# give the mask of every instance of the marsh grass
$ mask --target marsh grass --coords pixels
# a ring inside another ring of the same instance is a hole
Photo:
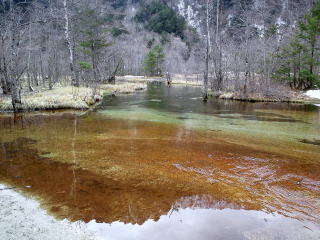
[[[231,91],[227,92],[210,92],[210,95],[217,97],[221,99],[228,100],[246,101],[249,102],[278,102],[299,103],[310,103],[314,102],[312,99],[304,95],[303,93],[299,92],[287,91],[283,91],[282,94],[275,94],[269,95],[271,94],[255,93],[249,93],[245,95],[240,93],[236,93]]]
[[[148,82],[167,82],[164,78],[157,77],[153,78],[141,76],[124,76],[120,77],[117,77],[116,84],[108,84],[98,85],[94,91],[92,88],[84,87],[77,88],[63,84],[56,85],[52,90],[38,88],[33,92],[24,92],[22,95],[22,104],[18,107],[22,111],[49,110],[67,109],[82,110],[86,110],[94,106],[102,100],[103,95],[112,94],[130,94],[139,91],[146,90]],[[244,95],[231,91],[229,92],[209,92],[210,95],[223,99],[257,102],[292,102],[301,103],[310,102],[310,98],[301,93],[281,91],[279,94],[266,95],[257,93]],[[202,81],[199,80],[199,76],[189,76],[176,74],[172,76],[172,84],[193,86],[198,87],[202,85]],[[13,111],[13,108],[10,96],[0,95],[0,112]]]
[[[147,84],[144,82],[137,82],[139,83],[133,82],[119,82],[119,83],[112,85],[114,84],[110,84],[100,85],[99,88],[104,94],[111,94],[109,93],[118,94],[126,94],[135,93],[135,92],[144,90],[147,88]]]
[[[173,74],[171,77],[171,84],[176,85],[197,86],[201,86],[203,85],[202,78],[198,75],[195,74],[193,75]],[[166,78],[164,77],[153,77],[137,76],[127,75],[125,76],[117,77],[117,81],[129,83],[141,83],[145,84],[149,82],[161,82],[166,83]]]
[[[147,84],[143,82],[120,82],[114,85],[111,84],[99,85],[96,90],[86,87],[80,87],[78,88],[70,86],[61,85],[57,85],[51,90],[38,88],[33,92],[26,92],[22,93],[22,103],[18,110],[25,111],[48,110],[66,109],[87,110],[102,100],[103,95],[110,94],[127,94],[146,89]],[[10,96],[0,95],[0,111],[4,112],[7,111],[13,111],[13,108]]]
[[[37,91],[25,94],[22,97],[22,103],[19,109],[23,111],[45,110],[66,109],[78,109],[82,110],[84,109],[88,109],[98,101],[100,100],[102,96],[101,93],[97,93],[94,96],[92,89],[83,87],[76,88],[69,86],[67,87],[57,87],[51,90]],[[13,107],[11,103],[11,98],[7,96],[0,96],[0,111],[13,111]]]

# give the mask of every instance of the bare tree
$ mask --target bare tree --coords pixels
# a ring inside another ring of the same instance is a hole
[[[207,0],[206,3],[206,44],[205,63],[204,78],[203,89],[204,87],[203,94],[203,101],[206,102],[208,98],[208,86],[209,70],[209,66],[210,48],[210,0]]]
[[[70,34],[69,36],[70,29],[69,31],[70,26],[69,13],[68,9],[67,0],[63,0],[64,17],[65,23],[65,37],[68,49],[69,55],[69,63],[72,81],[73,85],[77,87],[79,87],[79,80],[76,74],[75,75],[74,64],[74,54],[73,47],[71,43]]]
[[[18,111],[22,102],[21,101],[21,94],[20,79],[25,70],[27,66],[20,62],[20,50],[21,39],[25,25],[21,24],[23,15],[19,6],[16,6],[13,0],[11,0],[10,3],[9,17],[11,29],[10,40],[11,40],[10,45],[10,49],[11,55],[9,61],[8,67],[9,77],[9,87],[11,91],[12,103],[14,111]]]

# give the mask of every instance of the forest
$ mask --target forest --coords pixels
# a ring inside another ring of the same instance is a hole
[[[25,94],[43,89],[52,89],[61,83],[76,87],[82,86],[97,89],[100,84],[113,84],[117,76],[132,75],[140,76],[167,77],[176,74],[197,75],[197,80],[202,79],[205,97],[208,93],[215,95],[231,95],[239,98],[286,99],[292,98],[292,91],[300,91],[319,87],[319,37],[320,5],[318,1],[284,1],[280,4],[270,1],[262,2],[244,1],[216,1],[208,0],[200,3],[199,11],[192,14],[192,9],[188,7],[189,15],[185,15],[184,4],[156,0],[150,1],[83,1],[41,0],[19,1],[2,0],[0,6],[0,55],[0,74],[2,94],[12,97],[12,107],[6,107],[15,111],[23,109],[22,99]],[[305,12],[300,11],[302,6]]]

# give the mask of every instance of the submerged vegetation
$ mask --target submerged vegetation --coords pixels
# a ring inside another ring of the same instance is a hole
[[[158,240],[171,233],[165,226],[180,227],[176,233],[177,239],[186,239],[182,233],[188,229],[190,234],[206,232],[210,236],[237,236],[241,239],[245,233],[255,234],[256,238],[267,236],[296,236],[302,232],[297,239],[317,239],[319,235],[319,208],[315,205],[319,195],[319,178],[318,109],[314,106],[274,103],[247,103],[209,99],[205,105],[201,100],[201,89],[185,86],[168,86],[164,84],[152,83],[140,94],[107,97],[97,109],[84,114],[73,114],[72,111],[55,113],[24,113],[0,115],[0,182],[6,184],[6,188],[15,187],[14,189],[0,190],[0,204],[11,206],[1,211],[0,227],[9,231],[5,236],[18,236],[21,232],[30,233],[30,224],[41,229],[31,237],[38,240],[40,232],[46,236],[59,223],[81,224],[83,230],[91,227],[98,236],[93,235],[93,239],[109,239],[112,233],[122,239],[131,239],[130,229],[137,228],[137,236],[158,234]],[[17,203],[7,196],[14,191],[20,191],[28,197],[35,197],[46,211],[57,219],[45,229],[46,218],[39,222],[38,210],[31,216],[24,214],[28,208],[27,201]],[[226,232],[225,228],[211,224],[220,221],[222,226],[235,226]],[[15,219],[11,214],[17,214],[20,219]],[[26,222],[18,227],[15,223]]]
[[[0,0],[0,205],[9,207],[0,209],[0,239],[91,239],[91,234],[83,234],[83,228],[94,232],[92,239],[156,239],[204,239],[299,239],[318,240],[320,236],[320,148],[319,130],[320,84],[320,0],[115,0]],[[37,211],[36,201],[48,212]],[[26,195],[21,199],[16,190]],[[54,234],[60,226],[62,233]]]

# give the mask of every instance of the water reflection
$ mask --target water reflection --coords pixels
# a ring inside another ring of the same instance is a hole
[[[277,214],[268,214],[263,212],[226,209],[221,210],[188,208],[186,209],[176,209],[169,215],[162,216],[157,222],[149,220],[142,225],[125,224],[120,222],[115,222],[111,224],[97,223],[94,220],[88,223],[88,229],[96,234],[99,239],[118,240],[124,240],[128,239],[141,240],[153,239],[154,240],[171,239],[182,240],[186,239],[195,240],[201,239],[238,240],[245,239],[249,240],[258,239],[291,239],[319,239],[320,235],[320,230],[314,224],[300,222],[296,220],[290,219]]]
[[[299,120],[291,116],[284,114],[279,114],[282,110],[294,113],[319,112],[319,108],[315,105],[280,103],[272,103],[264,102],[250,103],[235,101],[229,101],[213,98],[204,105],[201,99],[201,89],[196,87],[186,87],[188,86],[173,87],[169,88],[162,84],[161,85],[149,84],[146,92],[140,94],[117,97],[111,96],[104,99],[104,103],[100,106],[101,110],[107,107],[127,108],[128,106],[135,107],[137,106],[162,111],[178,113],[185,113],[190,112],[209,115],[214,115],[218,117],[226,117],[230,114],[229,118],[237,118],[235,114],[241,115],[244,119],[262,121],[283,121],[294,122]],[[278,113],[268,112],[268,110],[277,111]],[[259,112],[259,110],[263,110],[263,112]]]
[[[0,181],[17,187],[27,193],[40,199],[43,207],[60,219],[65,218],[90,222],[90,227],[102,229],[103,236],[125,239],[130,235],[142,239],[152,236],[156,239],[257,239],[262,236],[268,238],[293,239],[301,233],[311,239],[320,234],[316,231],[320,221],[320,185],[319,112],[311,106],[267,103],[255,104],[214,101],[204,105],[198,97],[200,89],[157,87],[150,85],[147,92],[137,95],[106,98],[98,110],[81,116],[71,113],[24,114],[17,116],[0,116]]]
[[[100,222],[109,222],[118,221],[142,224],[149,218],[157,220],[162,214],[166,214],[171,207],[172,202],[184,195],[183,192],[179,192],[161,189],[152,188],[136,187],[129,184],[124,184],[111,178],[100,176],[89,171],[77,168],[76,165],[53,162],[48,158],[40,156],[38,152],[29,146],[36,143],[33,139],[19,138],[13,142],[7,143],[1,143],[0,180],[20,188],[27,192],[34,194],[43,198],[43,205],[61,219],[68,218],[74,221],[80,220],[87,221],[94,219]]]
[[[157,219],[174,207],[178,200],[194,196],[211,196],[198,198],[197,204],[202,203],[202,207],[217,208],[216,202],[224,203],[221,206],[236,209],[245,209],[266,210],[270,212],[277,212],[293,218],[319,222],[319,206],[314,209],[308,206],[317,206],[320,193],[319,162],[308,158],[290,158],[279,153],[265,152],[241,145],[224,142],[216,133],[198,132],[188,128],[178,128],[174,126],[132,121],[113,120],[90,116],[82,118],[66,115],[66,117],[58,117],[16,132],[20,136],[11,141],[0,141],[0,180],[23,189],[42,198],[44,206],[60,218],[89,221],[93,219],[102,222],[118,221],[141,224],[150,218]],[[177,208],[194,206],[195,201],[189,204],[179,204]],[[33,186],[26,190],[25,186]]]

